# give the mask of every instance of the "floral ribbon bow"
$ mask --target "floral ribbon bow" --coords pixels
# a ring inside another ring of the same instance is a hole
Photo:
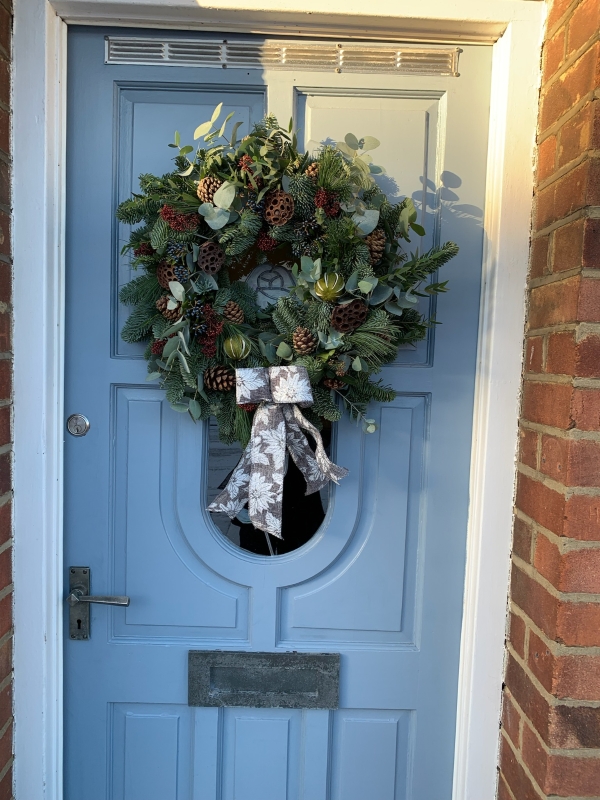
[[[260,402],[254,416],[250,440],[226,487],[208,507],[209,511],[226,513],[232,519],[248,504],[249,519],[256,528],[281,538],[283,481],[285,472],[286,448],[306,479],[307,495],[317,492],[331,480],[337,482],[348,474],[348,470],[332,463],[327,457],[319,431],[303,416],[298,406],[308,407],[314,402],[306,368],[301,366],[281,366],[266,368],[236,369],[236,393],[238,405]],[[316,451],[313,452],[302,429],[309,431],[316,443]]]

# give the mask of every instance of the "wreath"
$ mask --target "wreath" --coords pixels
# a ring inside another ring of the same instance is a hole
[[[132,267],[142,272],[120,290],[120,301],[133,309],[121,332],[126,342],[147,341],[148,380],[159,380],[173,409],[190,414],[194,421],[215,416],[222,442],[248,444],[257,403],[236,404],[235,379],[237,369],[297,365],[306,368],[314,402],[304,413],[319,431],[324,420],[337,421],[345,408],[369,433],[377,429],[374,420],[366,417],[369,401],[390,402],[397,393],[374,377],[384,364],[394,361],[399,347],[422,340],[433,323],[416,308],[419,297],[445,292],[447,283],[435,280],[436,271],[459,251],[452,241],[421,254],[404,252],[400,244],[424,233],[411,198],[394,205],[381,191],[374,178],[385,171],[369,155],[380,143],[375,137],[349,135],[335,145],[325,144],[315,154],[299,152],[292,124],[284,131],[270,114],[238,141],[239,121],[225,136],[231,113],[219,124],[222,108],[219,103],[210,120],[197,127],[193,139],[203,141],[197,148],[181,145],[178,131],[170,147],[177,149],[174,171],[160,177],[146,173],[139,178],[141,191],[119,205],[116,217],[133,228],[122,253],[132,253]],[[245,278],[264,262],[281,265],[289,277],[289,289],[267,307]]]

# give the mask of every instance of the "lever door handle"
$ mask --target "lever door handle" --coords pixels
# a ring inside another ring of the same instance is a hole
[[[93,603],[109,605],[126,606],[130,606],[130,598],[127,596],[93,596],[85,595],[77,590],[73,590],[66,599],[70,606],[74,606],[80,603]]]

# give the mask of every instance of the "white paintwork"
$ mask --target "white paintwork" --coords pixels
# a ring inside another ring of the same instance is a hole
[[[364,15],[363,0],[333,0],[328,6],[341,15],[320,15],[321,0],[285,0],[263,0],[261,12],[245,11],[242,0],[211,0],[211,7],[199,10],[192,0],[101,2],[94,0],[57,0],[56,8],[66,22],[164,27],[225,28],[247,32],[302,33],[319,36],[332,29],[341,36],[418,39],[429,41],[494,41],[507,30],[495,47],[486,220],[488,243],[482,312],[473,460],[473,494],[467,561],[454,800],[488,800],[494,797],[512,511],[518,404],[533,175],[532,165],[539,75],[539,55],[545,4],[528,0],[430,0],[415,5],[411,0],[377,0],[378,17]],[[16,796],[30,800],[61,800],[62,796],[62,466],[61,445],[64,428],[62,385],[63,232],[66,27],[45,0],[21,0],[15,7],[14,83],[15,431],[15,694]],[[523,133],[505,137],[505,130]]]

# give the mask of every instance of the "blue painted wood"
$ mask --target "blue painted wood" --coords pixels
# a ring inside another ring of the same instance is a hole
[[[92,607],[92,640],[65,643],[66,800],[378,800],[450,800],[469,489],[469,472],[483,232],[482,228],[490,59],[488,48],[464,47],[460,79],[285,73],[103,64],[104,29],[75,28],[70,31],[68,88],[66,413],[83,412],[93,423],[87,437],[65,440],[65,564],[90,564],[94,592],[131,595],[130,608]],[[146,383],[142,347],[122,344],[118,333],[126,312],[117,303],[117,288],[131,276],[129,263],[118,254],[128,231],[114,222],[114,205],[132,192],[139,171],[167,171],[172,152],[165,145],[177,128],[185,141],[220,98],[248,124],[262,115],[268,94],[270,108],[286,121],[292,110],[307,143],[348,132],[377,135],[384,143],[376,155],[389,170],[382,187],[391,194],[411,193],[429,233],[417,248],[454,238],[462,254],[444,270],[452,291],[437,301],[438,326],[418,348],[404,351],[381,375],[401,393],[392,404],[371,410],[381,425],[377,434],[367,437],[346,417],[334,434],[335,459],[352,471],[339,487],[332,487],[324,526],[302,549],[272,560],[243,552],[215,526],[205,507],[216,480],[208,471],[209,429],[171,411],[160,390]],[[188,649],[341,652],[340,710],[209,709],[186,706]]]

